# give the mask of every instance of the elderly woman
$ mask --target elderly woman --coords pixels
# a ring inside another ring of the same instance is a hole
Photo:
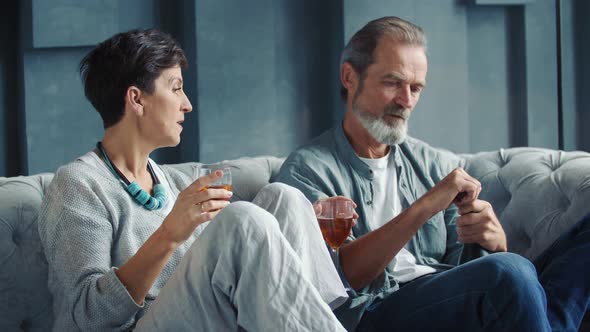
[[[183,121],[192,108],[184,92],[181,68],[186,66],[186,59],[182,50],[170,36],[157,30],[136,30],[116,35],[98,45],[81,62],[81,72],[86,96],[102,117],[105,129],[104,136],[94,149],[58,170],[49,188],[40,214],[39,231],[49,265],[49,287],[53,296],[56,331],[93,330],[180,330],[225,331],[243,329],[251,331],[327,331],[344,330],[330,310],[345,300],[346,293],[322,239],[312,207],[301,193],[285,185],[274,184],[264,187],[252,203],[240,202],[229,204],[230,192],[223,189],[200,190],[222,176],[221,170],[197,179],[174,168],[158,165],[148,156],[154,150],[179,144]]]

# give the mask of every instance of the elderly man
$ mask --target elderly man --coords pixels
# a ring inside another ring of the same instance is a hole
[[[395,329],[401,331],[479,331],[520,331],[576,330],[588,304],[588,288],[583,278],[573,282],[581,284],[577,288],[557,282],[552,284],[546,280],[560,281],[560,270],[576,268],[571,264],[586,264],[580,259],[571,260],[570,247],[588,252],[588,218],[582,221],[533,264],[520,256],[508,253],[506,236],[490,204],[478,198],[481,188],[480,183],[456,165],[453,155],[441,152],[420,141],[407,136],[407,122],[426,84],[427,68],[426,39],[421,27],[395,17],[386,17],[369,22],[352,37],[342,53],[340,77],[346,112],[342,123],[293,153],[282,166],[278,180],[301,189],[311,202],[343,195],[356,203],[359,217],[352,234],[334,259],[344,282],[350,286],[348,303],[337,310],[336,314],[348,330],[375,331]],[[463,245],[478,249],[482,257],[471,260]]]

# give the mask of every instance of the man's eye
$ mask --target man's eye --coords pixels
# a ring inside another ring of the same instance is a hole
[[[415,87],[411,87],[411,91],[414,93],[418,93],[421,92],[422,88],[423,87],[417,86],[413,86]]]
[[[175,92],[177,92],[183,89],[180,87],[177,88],[173,88],[174,93]]]

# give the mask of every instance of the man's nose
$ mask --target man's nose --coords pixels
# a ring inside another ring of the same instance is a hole
[[[412,95],[411,88],[409,84],[403,84],[401,88],[399,89],[394,101],[399,105],[407,109],[409,109],[413,108],[414,101]]]

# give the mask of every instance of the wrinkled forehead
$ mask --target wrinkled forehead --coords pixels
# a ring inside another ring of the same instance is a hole
[[[381,60],[395,60],[399,62],[406,60],[410,60],[412,59],[404,58],[406,56],[412,56],[413,60],[424,62],[425,65],[427,61],[426,50],[424,46],[401,42],[394,38],[386,35],[380,37],[373,53],[373,58],[374,62]]]
[[[415,76],[415,80],[425,80],[427,71],[427,62],[426,51],[424,47],[416,45],[403,44],[391,38],[381,38],[375,49],[373,56],[373,63],[368,70],[372,69],[381,72],[389,72],[401,76]]]

